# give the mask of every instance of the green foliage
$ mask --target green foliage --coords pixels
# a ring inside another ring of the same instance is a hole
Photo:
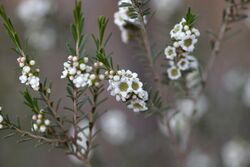
[[[73,11],[74,20],[72,25],[71,26],[71,31],[76,47],[75,45],[75,49],[68,44],[67,45],[68,50],[70,54],[80,57],[84,56],[84,50],[86,42],[84,33],[83,32],[85,19],[82,12],[82,8],[81,6],[82,4],[80,0],[76,0],[75,5],[75,7]]]
[[[25,56],[23,52],[22,46],[20,40],[14,27],[10,19],[7,15],[3,6],[1,6],[0,9],[0,15],[3,21],[3,24],[5,28],[8,33],[8,34],[12,41],[15,45],[16,47],[15,51],[19,54],[23,56]]]
[[[155,91],[151,90],[149,93],[149,99],[147,103],[148,105],[149,110],[147,111],[145,115],[148,117],[148,116],[157,115],[161,117],[163,117],[164,113],[169,109],[169,105],[164,104],[164,102],[161,97],[159,91]]]
[[[38,100],[32,97],[27,89],[25,91],[21,93],[23,96],[25,100],[24,102],[30,109],[31,107],[32,112],[36,114],[38,114],[40,111],[38,103]]]
[[[186,24],[189,26],[193,26],[194,22],[196,21],[197,17],[194,13],[193,15],[191,8],[189,8],[185,17],[186,20]]]
[[[110,39],[112,35],[112,33],[111,32],[105,40],[105,34],[108,23],[108,19],[106,17],[102,16],[101,15],[98,19],[98,23],[99,33],[98,37],[94,35],[92,35],[92,37],[95,43],[96,47],[96,59],[101,62],[103,63],[107,70],[109,70],[113,69],[113,65],[112,58],[111,56],[106,54],[105,49],[106,46]]]
[[[132,0],[132,3],[130,3],[124,2],[119,5],[120,8],[124,8],[124,7],[128,8],[128,13],[127,13],[131,19],[139,19],[140,21],[140,17],[146,16],[150,14],[150,8],[147,8],[146,6],[150,0]]]

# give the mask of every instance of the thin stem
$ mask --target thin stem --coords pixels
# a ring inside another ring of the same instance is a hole
[[[145,54],[148,61],[154,77],[154,81],[158,83],[160,82],[160,77],[156,71],[155,70],[154,61],[153,59],[151,46],[149,40],[148,31],[147,33],[146,25],[144,21],[145,21],[142,9],[139,7],[138,6],[138,1],[136,0],[132,0],[132,4],[134,9],[135,9],[138,14],[138,18],[140,23],[140,31],[142,40],[142,44],[146,54]]]
[[[220,52],[222,43],[226,32],[230,24],[237,22],[243,19],[244,19],[244,15],[240,14],[240,11],[245,9],[246,5],[250,4],[250,0],[248,0],[237,3],[233,0],[234,1],[226,1],[226,7],[223,14],[223,20],[220,27],[219,31],[214,40],[212,40],[213,44],[212,50],[208,65],[203,76],[203,82],[206,83],[208,76],[208,75],[213,67],[215,61]]]
[[[64,126],[62,121],[61,121],[60,117],[56,111],[54,109],[52,105],[52,103],[48,97],[44,94],[42,93],[44,92],[41,92],[41,96],[48,108],[51,112],[53,117],[54,117],[55,120],[57,124],[65,134],[67,133],[67,131]],[[68,135],[64,135],[66,136]]]
[[[67,139],[50,139],[42,136],[36,135],[30,132],[23,130],[12,124],[9,124],[6,126],[10,127],[8,128],[14,130],[23,136],[27,136],[33,139],[40,140],[50,144],[54,143],[58,143],[65,144],[67,141]]]
[[[89,130],[88,139],[86,144],[87,146],[85,156],[86,159],[88,159],[90,151],[91,151],[91,149],[93,142],[93,135],[94,131],[93,133],[94,123],[95,123],[94,120],[94,115],[96,111],[97,107],[98,93],[98,88],[94,88],[92,89],[93,93],[93,97],[92,102],[91,113],[90,111],[88,116],[89,122]]]
[[[207,80],[208,74],[211,70],[218,55],[220,51],[223,39],[226,32],[227,28],[229,24],[228,20],[229,18],[230,13],[231,15],[231,5],[228,5],[225,11],[225,13],[222,24],[221,24],[219,32],[216,38],[213,42],[214,44],[209,61],[207,68],[207,71],[206,69],[205,74],[203,78],[204,84]]]

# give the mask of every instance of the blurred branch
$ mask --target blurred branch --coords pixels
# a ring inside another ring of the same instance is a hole
[[[160,77],[159,75],[155,70],[154,62],[152,52],[151,45],[150,45],[148,33],[146,27],[145,21],[145,17],[146,13],[144,12],[148,12],[149,9],[145,10],[147,11],[143,10],[143,6],[145,6],[148,1],[143,3],[138,0],[131,0],[132,2],[133,9],[136,11],[137,15],[140,25],[140,31],[142,39],[142,43],[141,43],[145,51],[148,62],[151,69],[154,77],[154,81],[158,83],[157,84],[160,82]]]
[[[241,0],[240,2],[236,2],[236,0],[225,0],[226,6],[224,10],[223,9],[222,21],[218,34],[213,34],[213,38],[211,42],[212,48],[211,55],[208,63],[207,68],[203,76],[203,80],[205,84],[206,83],[208,75],[211,70],[218,55],[221,49],[221,46],[223,42],[225,34],[230,30],[230,25],[233,25],[231,24],[236,23],[243,20],[247,18],[248,17],[244,14],[242,14],[242,11],[246,9],[247,9],[247,5],[250,4],[250,0]]]

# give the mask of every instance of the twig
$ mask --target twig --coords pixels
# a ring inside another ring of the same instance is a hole
[[[57,143],[66,144],[67,140],[68,139],[51,139],[41,136],[36,135],[32,133],[21,129],[16,126],[15,126],[11,124],[6,125],[10,128],[8,129],[12,129],[19,133],[23,136],[28,136],[34,139],[43,141],[50,144],[55,143]]]
[[[204,84],[205,84],[208,78],[208,75],[210,72],[219,53],[221,49],[221,47],[225,34],[228,30],[229,25],[238,21],[240,21],[245,18],[244,15],[240,14],[240,10],[242,10],[246,8],[244,7],[250,3],[250,1],[248,0],[237,3],[236,4],[235,0],[228,1],[226,0],[226,6],[223,13],[223,17],[221,25],[218,33],[212,41],[213,47],[212,45],[212,50],[210,58],[206,69],[203,75],[203,80]]]
[[[140,23],[140,31],[142,39],[143,48],[144,48],[146,54],[145,54],[149,63],[149,65],[152,71],[154,77],[154,81],[157,82],[158,86],[159,86],[160,81],[160,77],[156,71],[155,70],[154,62],[153,59],[151,46],[149,40],[149,38],[145,23],[144,21],[145,21],[143,13],[143,10],[139,7],[138,0],[132,0],[132,4],[134,9],[135,9],[138,14],[138,18]]]
[[[65,135],[67,132],[67,131],[64,126],[61,120],[59,115],[58,114],[54,109],[52,105],[52,103],[48,97],[42,92],[44,91],[41,91],[40,94],[43,100],[47,106],[50,111],[51,111],[52,115],[54,118],[57,124],[61,129],[64,133]],[[65,136],[67,136],[66,134]]]

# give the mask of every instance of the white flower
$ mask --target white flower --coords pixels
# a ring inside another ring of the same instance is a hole
[[[199,40],[197,40],[195,35],[185,35],[187,36],[183,37],[181,41],[179,42],[182,49],[188,52],[193,52],[194,48],[195,48],[194,46],[197,42]]]
[[[41,125],[39,131],[42,133],[46,132],[47,128],[45,125]]]
[[[41,119],[37,119],[36,122],[39,126],[42,122],[42,120]]]
[[[50,120],[46,119],[44,122],[45,125],[48,126],[50,125]]]
[[[125,99],[128,95],[128,93],[130,93],[132,89],[131,86],[131,82],[126,78],[122,78],[119,83],[118,81],[115,85],[115,89],[114,91],[118,94],[119,94]]]
[[[38,125],[37,124],[33,124],[33,130],[36,131],[38,130]]]
[[[66,78],[68,75],[68,70],[64,70],[62,73],[61,78]]]
[[[173,66],[171,67],[167,70],[168,75],[171,80],[175,80],[179,79],[182,75],[181,72],[177,67]]]
[[[130,104],[128,106],[129,109],[133,109],[134,112],[139,112],[148,110],[148,109],[144,100],[136,99],[132,99],[134,100],[131,100]]]
[[[28,63],[32,66],[34,66],[36,62],[33,60],[32,60]]]
[[[148,99],[148,93],[144,90],[143,89],[143,83],[139,81],[138,74],[134,73],[129,70],[125,71],[126,70],[118,70],[116,74],[112,75],[110,71],[110,76],[109,85],[107,90],[110,91],[111,96],[115,96],[116,100],[118,101],[122,100],[124,102],[130,102],[129,107],[129,108],[134,109],[135,112],[148,110],[147,109],[145,101],[149,100]],[[137,107],[137,109],[133,108]]]
[[[177,64],[177,66],[180,70],[184,71],[189,69],[189,61],[187,59],[183,58],[179,60]]]
[[[26,75],[21,75],[19,78],[19,79],[21,82],[23,84],[27,82],[28,78]]]
[[[170,34],[171,38],[176,40],[180,40],[185,37],[185,33],[183,31],[183,27],[182,23],[178,23],[180,24],[176,24],[175,27],[171,30]]]
[[[39,114],[35,115],[32,116],[33,123],[32,128],[33,131],[37,132],[44,133],[48,130],[48,126],[50,125],[51,121],[49,119],[45,119],[45,116],[43,112],[44,112],[43,109],[41,109]]]
[[[144,85],[142,84],[144,83],[140,82],[139,78],[135,78],[132,80],[131,87],[133,90],[133,92],[137,94],[143,91],[142,86]]]
[[[86,70],[87,67],[86,64],[82,64],[84,63],[80,64],[80,68],[82,71]]]
[[[89,74],[85,73],[87,74],[83,74],[77,75],[73,81],[74,85],[78,88],[83,87],[85,87],[88,83]]]
[[[148,100],[149,96],[147,91],[143,90],[142,89],[139,93],[138,91],[138,97],[143,100],[146,101]]]
[[[168,46],[165,50],[165,52],[164,50],[167,59],[173,60],[176,56],[177,55],[176,52],[176,48],[174,47]]]
[[[40,80],[39,78],[35,76],[32,76],[28,78],[28,82],[31,87],[36,91],[38,91],[39,90]]]
[[[31,68],[28,66],[24,66],[22,70],[23,74],[26,74],[30,72]]]
[[[196,37],[199,37],[200,35],[200,33],[198,29],[194,28],[192,28],[192,31]]]
[[[1,123],[0,125],[0,129],[3,129],[3,125]]]
[[[70,75],[75,75],[77,70],[75,69],[77,68],[73,67],[68,69]]]

